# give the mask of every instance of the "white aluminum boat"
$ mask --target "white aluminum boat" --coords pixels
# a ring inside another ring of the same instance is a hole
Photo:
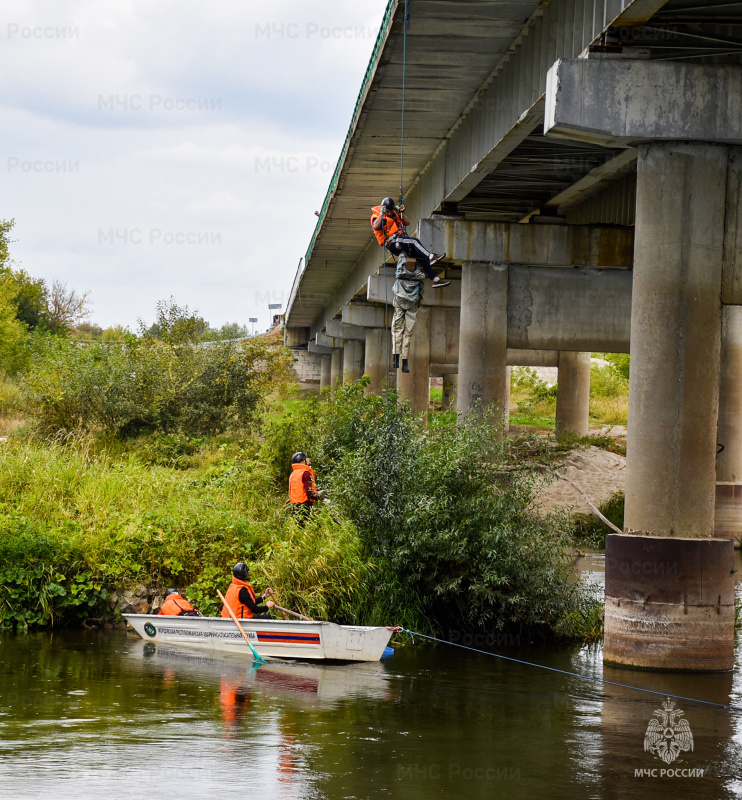
[[[245,619],[240,622],[248,638],[260,656],[267,660],[280,659],[362,661],[379,661],[393,631],[385,627],[349,626],[320,621],[266,620]],[[125,619],[144,640],[158,643],[246,654],[252,658],[251,651],[232,619],[219,617],[196,617],[125,614]]]

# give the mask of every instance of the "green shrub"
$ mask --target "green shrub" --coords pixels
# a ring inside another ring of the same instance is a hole
[[[305,435],[306,448],[311,450],[313,463],[340,516],[355,523],[363,544],[372,552],[381,571],[377,579],[386,596],[388,609],[401,614],[407,605],[418,609],[427,626],[499,629],[512,625],[553,632],[563,615],[573,609],[578,590],[568,582],[569,567],[563,556],[566,530],[552,518],[544,521],[527,513],[537,480],[529,470],[502,475],[509,453],[491,426],[468,418],[458,425],[443,421],[428,428],[406,407],[388,412],[384,398],[364,397],[359,385],[338,388],[335,400],[318,406],[316,424]]]
[[[0,373],[0,416],[9,416],[17,414],[21,412],[23,408],[23,399],[21,390],[18,382]]]
[[[389,624],[389,611],[383,602],[383,592],[374,591],[377,569],[354,525],[346,520],[339,519],[325,509],[312,516],[304,527],[292,523],[286,530],[283,537],[274,541],[251,573],[261,587],[269,585],[281,591],[276,601],[281,605],[317,619],[328,619],[350,624]]]
[[[611,398],[628,395],[628,379],[624,377],[611,366],[592,363],[590,373],[590,394],[592,398]]]
[[[607,361],[610,367],[615,373],[626,381],[629,381],[630,359],[629,354],[619,353],[604,353],[599,356],[603,360]]]
[[[25,379],[25,390],[29,416],[36,429],[45,435],[82,431],[99,431],[114,435],[129,435],[144,431],[179,432],[202,435],[255,425],[263,408],[264,398],[288,377],[289,354],[285,349],[258,339],[235,343],[221,342],[206,346],[197,346],[189,342],[165,341],[149,336],[139,338],[129,335],[122,346],[97,344],[83,348],[68,340],[49,337],[36,351],[31,369]]]
[[[51,626],[58,623],[81,622],[100,612],[107,593],[101,582],[96,580],[90,572],[80,569],[80,554],[61,543],[46,531],[37,521],[17,516],[9,525],[9,517],[0,517],[0,629]]]

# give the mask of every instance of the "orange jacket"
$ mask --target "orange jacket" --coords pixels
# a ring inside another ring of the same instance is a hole
[[[401,221],[398,217],[396,212],[387,213],[384,218],[381,231],[373,228],[373,224],[380,215],[382,206],[380,205],[372,208],[371,225],[378,242],[383,246],[390,237],[397,233],[403,232],[403,228]]]
[[[236,616],[240,619],[248,619],[254,616],[253,612],[246,606],[239,602],[239,594],[241,588],[246,588],[256,606],[257,604],[257,599],[255,591],[249,583],[233,577],[230,585],[227,590],[225,597],[226,602],[221,611],[221,617],[229,618],[230,616],[227,605],[232,609]]]
[[[317,492],[315,480],[315,474],[312,468],[306,464],[301,463],[292,465],[292,473],[289,479],[289,499],[292,504],[299,504],[309,502],[315,502],[317,501],[309,496],[304,485],[303,478],[304,473],[308,472],[311,477],[311,485],[312,491],[316,494]]]
[[[175,593],[176,594],[170,594],[165,600],[159,613],[160,615],[173,616],[177,616],[186,611],[192,611],[194,610],[191,604],[179,594]]]

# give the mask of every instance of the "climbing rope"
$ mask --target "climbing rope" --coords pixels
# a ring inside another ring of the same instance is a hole
[[[404,150],[405,128],[405,108],[406,86],[406,75],[407,33],[409,26],[408,0],[405,0],[403,23],[403,50],[402,73],[401,123],[400,164],[400,173],[399,202],[400,209],[403,210],[404,200],[403,194],[404,174]]]
[[[406,77],[407,34],[409,27],[409,18],[408,4],[409,0],[405,0],[403,21],[402,25],[403,41],[401,115],[400,164],[400,176],[399,199],[400,214],[403,210],[404,206],[403,186],[404,182],[404,157],[405,123]],[[397,387],[397,371],[391,369],[389,340],[390,332],[390,325],[386,325],[385,345],[386,351],[386,374],[387,378],[386,395],[386,402],[387,420],[390,421],[390,383],[389,378],[390,372],[394,371],[394,390],[396,395]],[[386,250],[382,247],[382,256],[381,273],[384,279],[385,295],[385,308],[388,309],[388,277],[386,273]],[[395,417],[396,415],[396,401],[395,403]]]
[[[426,635],[403,628],[402,630],[413,638],[417,637],[452,646],[511,662],[599,683],[679,700],[737,711],[742,711],[742,707],[702,700],[634,686],[612,681],[602,678],[586,675],[509,657]]]

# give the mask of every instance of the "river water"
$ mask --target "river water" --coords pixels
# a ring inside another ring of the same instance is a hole
[[[18,799],[97,800],[221,798],[232,792],[259,798],[481,798],[725,798],[742,796],[742,712],[677,700],[693,735],[693,747],[668,765],[644,748],[645,731],[665,698],[573,677],[446,646],[402,646],[381,663],[345,665],[276,664],[254,667],[240,657],[157,645],[120,632],[59,632],[0,637],[0,797]],[[603,668],[600,647],[538,647],[507,637],[497,642],[470,642],[509,657],[672,694],[742,706],[742,670],[720,675],[663,675]]]

